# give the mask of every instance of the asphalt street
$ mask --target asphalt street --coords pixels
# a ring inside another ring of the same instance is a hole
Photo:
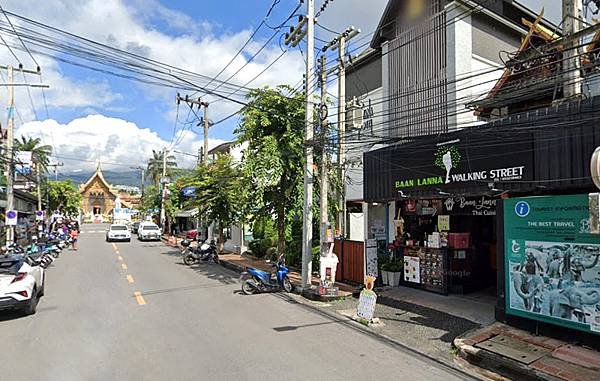
[[[463,375],[411,352],[399,349],[350,327],[340,321],[318,313],[276,294],[244,296],[239,291],[238,275],[215,264],[202,264],[191,268],[183,265],[177,251],[158,242],[105,243],[103,225],[83,225],[79,251],[65,250],[47,274],[46,294],[39,302],[37,315],[24,317],[18,314],[2,312],[0,316],[0,332],[2,355],[0,362],[0,380],[298,380],[446,380],[465,379]]]

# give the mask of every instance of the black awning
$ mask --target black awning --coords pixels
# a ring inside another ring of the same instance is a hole
[[[407,143],[390,146],[364,154],[364,197],[366,201],[380,201],[397,199],[403,197],[430,197],[450,195],[488,194],[503,190],[523,192],[542,189],[558,189],[572,187],[592,187],[589,169],[589,162],[593,151],[600,143],[600,130],[596,126],[600,124],[600,96],[583,101],[516,115],[491,123],[446,134],[426,137]]]

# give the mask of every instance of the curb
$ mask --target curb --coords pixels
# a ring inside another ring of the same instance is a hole
[[[529,381],[539,380],[548,381],[555,381],[560,379],[538,371],[516,361],[473,346],[465,343],[466,338],[456,337],[453,342],[453,346],[457,348],[459,352],[459,357],[467,362],[484,370],[491,372],[495,375],[494,379],[499,380],[515,379]]]

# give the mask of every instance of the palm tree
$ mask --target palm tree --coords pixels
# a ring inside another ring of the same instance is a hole
[[[22,136],[21,135],[21,139],[15,139],[14,145],[16,151],[25,151],[32,152],[32,157],[35,163],[39,164],[42,172],[47,172],[47,166],[49,163],[49,159],[52,153],[53,149],[50,145],[41,145],[41,139]]]
[[[158,186],[160,183],[160,179],[162,175],[163,167],[163,159],[164,151],[157,151],[153,150],[152,153],[153,156],[148,160],[148,166],[147,168],[149,176],[151,177],[154,185]],[[174,156],[168,155],[166,158],[166,171],[167,175],[171,174],[177,166],[177,164]]]

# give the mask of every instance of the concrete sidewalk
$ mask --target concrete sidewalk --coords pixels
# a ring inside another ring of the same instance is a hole
[[[454,344],[459,351],[460,357],[482,368],[487,369],[509,379],[530,380],[558,380],[583,381],[600,380],[600,352],[567,342],[542,336],[536,336],[528,332],[497,322],[489,326],[471,331],[455,339]]]

